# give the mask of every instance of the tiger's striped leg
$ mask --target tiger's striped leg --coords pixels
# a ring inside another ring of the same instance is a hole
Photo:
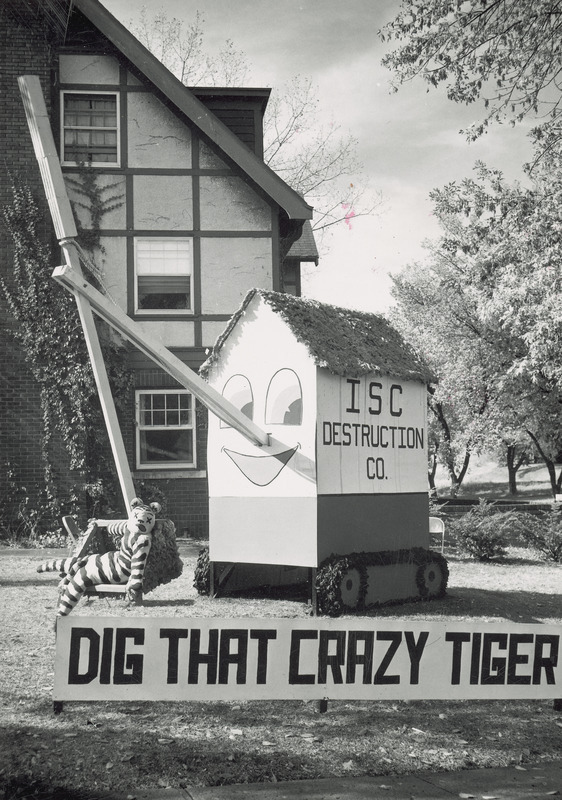
[[[130,600],[137,603],[142,592],[144,573],[147,559],[151,548],[152,538],[146,535],[140,535],[136,540],[133,546],[133,552],[131,560],[131,573],[127,585],[127,594]]]
[[[87,561],[88,557],[84,557],[79,559],[74,559],[74,563],[70,565],[70,567],[62,577],[58,585],[59,592],[59,596],[65,591],[68,584],[73,578],[76,573]]]
[[[81,598],[88,587],[94,584],[88,577],[85,565],[71,578],[67,577],[66,582],[59,596],[59,600],[56,615],[59,616],[65,616],[70,613]]]
[[[62,595],[59,599],[59,604],[57,610],[57,616],[65,616],[70,613],[88,588],[101,584],[121,584],[126,582],[129,576],[129,571],[124,572],[119,566],[115,564],[114,553],[110,552],[102,555],[92,555],[82,562],[78,569],[69,576],[69,580]]]

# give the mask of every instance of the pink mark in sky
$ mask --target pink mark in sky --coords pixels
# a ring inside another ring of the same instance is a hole
[[[345,215],[344,220],[350,230],[351,230],[352,226],[351,223],[351,219],[355,216],[355,212],[350,208],[349,204],[346,204],[342,203],[342,208],[345,210],[349,209]]]

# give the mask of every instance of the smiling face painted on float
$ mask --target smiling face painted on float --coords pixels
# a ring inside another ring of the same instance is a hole
[[[282,368],[273,375],[267,389],[264,420],[267,431],[272,427],[283,426],[302,426],[303,403],[301,383],[296,373],[291,368]],[[297,442],[280,451],[275,447],[272,452],[256,452],[255,446],[250,453],[248,448],[239,451],[223,446],[222,450],[249,481],[256,486],[267,486],[275,480],[289,463],[300,448],[301,443]],[[252,420],[254,412],[254,395],[250,380],[244,375],[238,374],[229,378],[223,389],[223,396]],[[221,423],[221,427],[225,427],[225,423]]]
[[[257,296],[230,330],[208,372],[208,382],[231,404],[269,435],[268,443],[261,447],[214,415],[209,415],[208,452],[210,550],[212,560],[272,564],[293,564],[311,566],[316,563],[316,368],[306,347],[295,339],[285,322]]]

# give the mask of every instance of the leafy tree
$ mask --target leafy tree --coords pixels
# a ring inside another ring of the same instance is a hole
[[[475,139],[484,133],[490,124],[508,120],[513,124],[529,120],[534,124],[532,134],[538,146],[538,153],[543,154],[560,147],[562,110],[562,3],[558,0],[534,0],[530,3],[519,0],[403,0],[399,13],[379,34],[383,41],[397,42],[399,46],[383,58],[383,64],[393,71],[396,77],[395,88],[417,76],[433,87],[445,83],[448,98],[466,105],[482,99],[485,109],[483,118],[465,131],[469,139]]]
[[[405,331],[421,346],[442,379],[435,398],[454,404],[458,426],[472,446],[504,441],[508,447],[516,444],[524,430],[548,468],[553,495],[560,492],[562,473],[556,476],[556,458],[562,447],[560,425],[562,374],[562,309],[560,305],[560,272],[562,261],[562,168],[556,158],[540,165],[531,188],[508,184],[500,173],[478,164],[476,177],[431,193],[443,234],[436,242],[428,243],[429,257],[426,264],[407,268],[395,280],[395,295],[400,305],[396,316]]]
[[[372,192],[362,173],[362,165],[357,156],[357,141],[352,134],[334,122],[322,125],[316,87],[311,79],[296,75],[285,85],[272,91],[264,121],[264,161],[294,189],[306,197],[315,210],[313,229],[322,235],[335,225],[349,223],[351,219],[373,214],[381,202],[380,197]],[[230,87],[244,85],[250,72],[250,65],[245,54],[236,48],[231,39],[226,41],[216,57],[205,52],[204,16],[198,11],[193,22],[187,23],[162,11],[150,16],[144,7],[137,23],[131,21],[129,25],[138,39],[172,72],[187,86],[209,85]]]
[[[450,256],[439,252],[437,247],[427,244],[432,249],[428,265],[418,264],[410,265],[394,278],[393,294],[398,302],[392,321],[417,348],[428,362],[439,379],[437,384],[429,389],[430,428],[433,445],[430,455],[430,488],[433,484],[431,476],[437,460],[444,466],[449,477],[451,495],[456,496],[467,472],[472,454],[487,444],[492,434],[494,405],[490,383],[486,351],[475,331],[476,309],[464,286],[464,274],[460,266],[452,273]]]

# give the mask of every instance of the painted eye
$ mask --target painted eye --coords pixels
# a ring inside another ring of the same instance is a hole
[[[253,419],[254,401],[251,384],[247,378],[240,373],[231,377],[226,383],[222,393],[224,398],[229,401],[244,414],[250,419]],[[221,421],[221,427],[230,427],[228,424]]]
[[[286,368],[278,371],[272,378],[267,391],[265,423],[269,424],[302,425],[302,412],[303,408],[301,384],[297,375],[293,370]]]

